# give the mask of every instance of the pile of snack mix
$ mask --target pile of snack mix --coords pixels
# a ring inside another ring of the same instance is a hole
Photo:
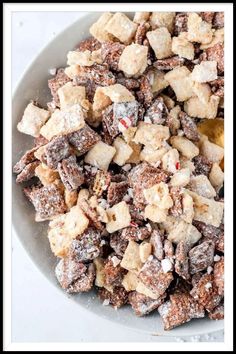
[[[122,13],[103,13],[90,29],[91,37],[79,43],[77,47],[67,54],[67,67],[57,69],[53,78],[47,81],[53,97],[47,108],[40,108],[36,102],[29,102],[17,127],[19,131],[34,137],[34,147],[25,153],[13,168],[17,183],[28,182],[24,186],[23,191],[36,210],[35,222],[49,220],[48,238],[53,254],[59,258],[55,272],[60,286],[69,293],[87,292],[94,287],[105,306],[109,304],[117,308],[129,304],[137,316],[143,316],[158,310],[167,331],[194,318],[208,317],[215,320],[224,318],[224,223],[223,218],[224,202],[222,190],[224,177],[224,14],[220,12],[185,13],[163,12],[136,12],[132,20]]]

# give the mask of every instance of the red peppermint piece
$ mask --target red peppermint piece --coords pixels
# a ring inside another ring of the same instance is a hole
[[[124,117],[126,118],[122,118],[119,120],[118,127],[119,131],[121,131],[121,132],[129,128],[132,124],[132,123],[129,117]]]
[[[133,221],[131,221],[130,224],[131,227],[138,227],[139,225]]]
[[[180,168],[180,162],[177,162],[175,166],[178,171]]]

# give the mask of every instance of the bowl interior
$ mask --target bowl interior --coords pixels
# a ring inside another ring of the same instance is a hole
[[[48,71],[51,68],[66,67],[66,56],[68,51],[73,49],[77,43],[89,36],[89,28],[101,14],[92,12],[88,15],[84,15],[80,20],[73,24],[51,41],[37,57],[28,69],[24,74],[14,94],[12,109],[12,134],[13,140],[12,155],[13,165],[16,163],[25,151],[33,146],[33,141],[30,136],[19,133],[16,128],[17,123],[21,119],[24,109],[30,100],[37,100],[41,105],[46,107],[46,103],[51,100],[50,94],[47,84],[47,80],[51,77]],[[34,220],[34,209],[24,196],[22,192],[22,186],[15,184],[15,177],[13,174],[12,183],[13,226],[21,242],[35,264],[50,281],[55,286],[62,291],[55,278],[54,271],[57,260],[52,254],[47,237],[47,228],[48,222],[36,223]],[[143,318],[137,318],[134,314],[130,307],[125,307],[116,311],[109,306],[103,306],[99,300],[95,295],[95,291],[85,294],[81,294],[70,296],[76,303],[95,314],[112,321],[134,329],[150,333],[156,333],[167,336],[181,336],[194,335],[212,332],[218,330],[223,329],[223,321],[212,321],[208,319],[200,319],[192,321],[171,331],[164,332],[162,323],[159,315],[155,313]],[[133,17],[132,12],[126,15]]]

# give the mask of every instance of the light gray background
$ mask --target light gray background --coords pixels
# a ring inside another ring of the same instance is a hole
[[[150,334],[150,335],[128,329],[99,318],[82,309],[64,295],[57,291],[37,269],[28,256],[15,235],[13,233],[12,238],[12,342],[19,342],[140,342],[162,342],[167,341],[171,342],[190,341],[223,341],[223,331],[209,335],[178,338],[164,338]],[[12,87],[13,91],[26,68],[45,45],[67,26],[80,18],[81,13],[77,12],[15,12],[12,16]]]

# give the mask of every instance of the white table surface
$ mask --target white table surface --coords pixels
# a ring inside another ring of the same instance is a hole
[[[102,319],[96,319],[95,325],[92,314],[82,309],[57,291],[39,271],[29,258],[16,236],[13,233],[12,238],[12,342],[105,342],[168,342],[191,341],[212,341],[223,342],[223,330],[210,335],[180,338],[166,338],[145,334],[125,328]],[[14,89],[23,72],[34,58],[47,43],[58,33],[81,16],[80,12],[15,12],[12,16],[12,89]]]

